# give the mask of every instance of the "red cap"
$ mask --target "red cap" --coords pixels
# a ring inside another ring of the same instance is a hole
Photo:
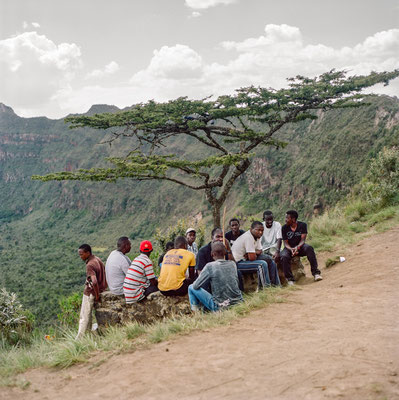
[[[140,247],[140,251],[143,252],[149,252],[153,250],[152,243],[150,241],[146,240],[145,240],[141,242]]]

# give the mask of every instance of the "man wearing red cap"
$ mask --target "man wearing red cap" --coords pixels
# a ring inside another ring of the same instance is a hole
[[[153,270],[153,264],[149,257],[153,250],[152,243],[147,240],[141,242],[140,247],[140,255],[133,260],[127,272],[124,282],[123,288],[125,299],[127,304],[137,302],[143,299],[151,293],[158,291],[158,283]]]

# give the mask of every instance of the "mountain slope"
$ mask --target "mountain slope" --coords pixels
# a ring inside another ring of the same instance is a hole
[[[55,317],[59,297],[80,289],[84,280],[84,266],[76,254],[77,247],[85,241],[91,244],[104,260],[119,236],[129,235],[136,244],[144,238],[151,238],[156,228],[171,225],[179,218],[193,216],[208,218],[210,211],[202,193],[190,191],[170,183],[121,181],[117,183],[59,182],[41,183],[30,179],[31,175],[56,171],[105,165],[104,157],[119,154],[127,154],[130,149],[128,137],[111,146],[97,144],[104,138],[104,133],[88,129],[70,130],[62,120],[50,120],[46,118],[20,118],[8,106],[0,105],[0,285],[18,293],[25,304],[34,311],[41,321],[49,321]],[[334,204],[348,193],[365,174],[369,161],[384,146],[399,143],[399,100],[380,95],[369,99],[371,103],[368,107],[320,113],[318,119],[312,122],[303,122],[278,133],[276,137],[289,143],[285,149],[278,150],[269,148],[259,150],[250,169],[237,183],[227,202],[228,209],[227,216],[255,214],[271,207],[281,219],[286,208],[296,208],[303,214],[311,214],[314,205],[327,207]],[[192,157],[202,154],[203,150],[189,142],[171,142],[176,152]],[[87,114],[91,115],[96,112],[118,112],[115,106],[98,105],[92,107]]]

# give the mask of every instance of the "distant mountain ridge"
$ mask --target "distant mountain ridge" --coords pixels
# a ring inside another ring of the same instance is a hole
[[[7,105],[0,104],[0,286],[19,293],[24,303],[46,322],[54,318],[59,297],[80,289],[84,279],[84,266],[76,254],[77,247],[84,242],[92,244],[96,251],[104,260],[119,236],[127,235],[131,237],[135,245],[142,239],[152,239],[156,227],[164,228],[181,218],[201,214],[205,219],[211,214],[202,193],[191,191],[170,183],[121,181],[115,184],[82,182],[37,182],[30,179],[30,175],[104,165],[106,156],[127,154],[130,149],[129,138],[123,138],[112,146],[99,144],[106,134],[92,129],[69,129],[62,119],[52,120],[45,117],[21,118]],[[271,207],[281,221],[285,209],[297,208],[302,217],[311,213],[315,205],[326,207],[333,205],[349,193],[365,174],[370,160],[385,146],[399,145],[399,99],[385,96],[369,97],[371,105],[366,107],[319,113],[317,120],[293,125],[278,134],[276,138],[289,142],[285,149],[262,148],[258,151],[248,172],[240,179],[227,201],[227,217],[255,214]],[[188,141],[172,142],[174,153],[196,158],[205,151]],[[100,104],[91,107],[84,115],[120,111],[119,107]]]

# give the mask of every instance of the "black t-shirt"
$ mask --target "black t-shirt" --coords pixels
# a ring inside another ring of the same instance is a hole
[[[285,224],[282,228],[282,238],[283,240],[287,240],[289,245],[293,248],[297,246],[300,243],[302,234],[307,234],[307,224],[303,222],[297,221],[297,227],[295,231],[292,231],[290,226],[289,226]]]
[[[195,269],[200,271],[204,268],[207,263],[215,261],[212,256],[211,253],[211,248],[212,242],[209,242],[208,244],[200,248],[197,255],[196,260],[196,265]],[[225,259],[228,260],[228,256],[226,253]]]
[[[233,236],[233,232],[232,231],[228,231],[225,235],[225,237],[229,242],[230,246],[232,246],[235,240],[244,233],[245,233],[245,231],[240,229],[239,231],[239,235],[236,237]]]

